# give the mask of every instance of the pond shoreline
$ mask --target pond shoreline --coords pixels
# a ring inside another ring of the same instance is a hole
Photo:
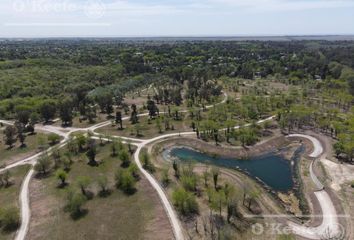
[[[283,148],[291,143],[285,136],[281,135],[282,136],[277,136],[267,139],[256,144],[245,148],[240,146],[233,147],[229,146],[217,146],[208,142],[205,142],[199,139],[193,138],[184,137],[171,139],[172,140],[163,141],[163,147],[162,151],[173,147],[184,146],[190,149],[192,149],[201,153],[207,154],[211,156],[231,158],[246,159],[259,156],[265,154],[265,153],[278,152]]]
[[[290,162],[290,167],[292,175],[291,177],[293,182],[292,188],[286,191],[275,190],[259,178],[254,176],[244,169],[238,168],[234,169],[225,167],[224,168],[237,171],[247,176],[252,179],[273,196],[287,211],[289,213],[296,215],[288,209],[288,205],[277,195],[281,193],[288,195],[294,194],[299,201],[303,196],[301,183],[302,183],[300,172],[298,170],[299,165],[303,155],[306,151],[306,144],[301,143],[301,146],[290,146],[292,141],[284,141],[283,136],[280,136],[266,141],[262,143],[255,145],[256,151],[248,152],[247,159],[240,157],[246,161],[248,158],[268,154],[282,155],[284,159]],[[211,147],[206,151],[200,150],[200,144],[190,144],[196,140],[188,138],[186,142],[185,140],[164,142],[163,149],[159,149],[162,154],[162,159],[172,162],[170,153],[173,149],[182,148],[193,150],[202,154],[206,154],[213,158],[222,157],[230,158],[230,154],[224,151],[221,155],[219,155],[220,151],[216,154]],[[308,211],[308,207],[301,204],[299,206],[301,212],[303,213]],[[235,158],[236,152],[240,149],[232,148],[233,153],[231,158]],[[217,147],[223,151],[224,147]],[[203,163],[198,163],[202,165],[210,165]],[[238,156],[244,156],[242,153]],[[211,144],[205,143],[206,146]],[[264,149],[264,153],[260,151]]]

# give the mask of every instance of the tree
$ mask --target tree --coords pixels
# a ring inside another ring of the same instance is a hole
[[[53,101],[45,101],[40,107],[40,112],[42,117],[45,121],[47,124],[49,121],[49,120],[53,119],[55,115],[56,111],[56,103]]]
[[[185,189],[189,191],[194,192],[197,190],[197,180],[198,180],[196,175],[195,174],[191,175],[183,174],[180,179],[181,183],[184,188]]]
[[[34,134],[35,130],[35,124],[39,121],[40,117],[38,113],[36,112],[32,112],[30,116],[29,124],[27,126],[27,131],[31,133],[32,134]]]
[[[157,118],[155,122],[156,126],[156,127],[161,135],[162,131],[162,127],[160,118]]]
[[[186,216],[193,214],[199,213],[199,209],[198,204],[195,197],[192,193],[188,192],[183,188],[179,188],[172,192],[172,198],[173,202],[177,209],[180,213]]]
[[[96,141],[93,139],[89,139],[87,145],[87,149],[88,149],[86,153],[87,158],[88,156],[89,162],[88,164],[92,166],[97,166],[97,163],[95,158],[97,154]]]
[[[212,171],[214,186],[215,190],[217,190],[218,184],[219,169],[217,168],[213,168]]]
[[[120,125],[120,128],[118,129],[123,130],[123,126],[122,113],[120,111],[116,112],[116,114],[115,123]]]
[[[128,194],[133,194],[136,190],[135,186],[136,184],[136,180],[132,175],[130,171],[128,170],[119,169],[117,172],[115,177],[116,181],[116,186],[123,191]]]
[[[8,187],[10,185],[10,181],[11,175],[10,171],[6,170],[8,171],[6,171],[2,174],[0,174],[0,186],[3,186]]]
[[[25,142],[26,136],[25,131],[24,133],[25,129],[25,125],[23,123],[19,122],[15,122],[15,126],[17,130],[17,137],[19,140],[21,144],[21,147],[25,147],[26,146],[24,142]]]
[[[86,176],[79,176],[77,179],[77,183],[83,195],[87,196],[87,189],[88,187],[91,183],[92,182],[90,178]]]
[[[99,186],[100,186],[101,190],[100,189],[100,194],[103,195],[107,194],[109,192],[108,187],[108,180],[106,176],[105,175],[101,175],[99,176],[97,181]]]
[[[137,107],[134,103],[131,107],[132,110],[130,120],[132,124],[134,124],[138,123],[139,120],[138,117]]]
[[[147,105],[147,109],[149,112],[149,117],[152,118],[156,116],[158,111],[158,109],[154,101],[152,100],[151,99],[149,95],[148,98]]]
[[[225,204],[226,200],[224,191],[222,190],[219,191],[215,191],[211,198],[210,206],[212,209],[220,211],[219,212],[219,216],[222,217],[222,209]]]
[[[14,143],[16,142],[16,131],[15,127],[11,126],[7,126],[4,131],[4,140],[5,144],[9,146],[9,148],[12,148]]]
[[[150,155],[146,152],[144,152],[146,151],[142,152],[142,162],[143,168],[150,172],[151,173],[155,172],[155,167],[151,161],[150,159]]]
[[[86,135],[80,134],[78,135],[77,135],[75,140],[79,150],[81,152],[85,149],[82,147],[86,144],[87,140],[88,139],[84,136]]]
[[[231,222],[231,218],[237,216],[237,201],[234,199],[232,199],[227,201],[227,220],[229,224]]]
[[[169,174],[169,170],[170,169],[167,168],[163,169],[162,174],[162,178],[161,182],[162,180],[162,184],[165,188],[166,187],[168,186],[170,182]]]
[[[131,163],[130,156],[126,149],[122,149],[124,150],[120,151],[119,156],[119,158],[122,162],[122,166],[126,168],[129,167],[130,163]]]
[[[208,187],[208,183],[210,175],[209,170],[207,169],[203,172],[204,186],[207,187]]]
[[[50,133],[47,137],[47,138],[51,145],[54,145],[60,141],[60,136],[54,133]]]
[[[47,154],[43,154],[38,160],[34,167],[35,170],[43,175],[47,174],[50,168],[52,163],[51,162],[49,156]]]
[[[71,99],[65,99],[59,103],[59,115],[62,121],[63,126],[67,126],[71,125],[73,117],[73,104]]]
[[[17,229],[20,223],[20,218],[18,209],[14,207],[10,207],[12,208],[7,208],[1,211],[1,208],[0,211],[0,222],[4,229],[4,230],[9,231],[13,231]]]
[[[335,151],[335,153],[337,157],[338,158],[340,154],[344,153],[344,144],[340,141],[336,142],[333,146],[333,147]]]
[[[63,169],[59,169],[56,173],[56,178],[60,180],[61,182],[61,186],[65,186],[66,184],[67,174]]]
[[[179,170],[179,166],[176,160],[175,159],[173,163],[173,167],[175,174],[176,178],[179,178],[180,176]]]
[[[82,214],[82,207],[85,202],[86,202],[86,198],[84,195],[73,192],[70,191],[68,195],[68,201],[67,208],[71,213],[72,217],[76,217]]]
[[[17,111],[17,113],[16,120],[21,123],[25,126],[28,124],[30,118],[30,114],[31,114],[30,110],[26,109],[24,109]]]
[[[118,144],[116,140],[113,140],[111,147],[111,155],[112,157],[116,157],[118,154]]]
[[[251,191],[249,195],[248,204],[248,209],[251,210],[251,205],[253,201],[254,201],[259,197],[260,193],[258,190],[253,190],[255,191]]]

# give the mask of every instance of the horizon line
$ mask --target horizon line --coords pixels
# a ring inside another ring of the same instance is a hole
[[[52,39],[73,38],[84,38],[88,39],[89,38],[103,39],[126,38],[183,38],[265,38],[270,37],[268,38],[285,37],[342,37],[354,37],[354,33],[350,34],[334,34],[330,33],[328,34],[242,34],[236,35],[220,34],[190,35],[131,35],[109,36],[110,35],[102,36],[76,36],[72,35],[60,36],[17,36],[10,37],[0,36],[0,39]]]

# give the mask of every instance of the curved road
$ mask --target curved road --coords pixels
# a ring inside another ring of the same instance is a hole
[[[332,237],[340,236],[344,234],[343,229],[340,227],[336,210],[332,201],[329,195],[324,189],[323,184],[319,181],[317,177],[313,171],[313,166],[314,160],[310,166],[310,171],[311,177],[316,186],[321,190],[314,192],[314,193],[320,204],[322,212],[322,222],[320,226],[314,227],[308,227],[291,222],[288,223],[293,232],[297,235],[310,239],[319,240],[323,239],[328,234]],[[292,137],[303,138],[307,139],[311,141],[314,147],[313,152],[308,156],[315,158],[322,158],[324,149],[320,141],[312,136],[300,134],[292,134],[287,137]]]

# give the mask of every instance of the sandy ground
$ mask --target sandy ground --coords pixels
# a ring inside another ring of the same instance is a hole
[[[322,159],[321,161],[325,167],[328,174],[329,174],[331,182],[330,185],[334,190],[339,191],[341,190],[341,185],[349,182],[354,181],[354,166],[345,164],[336,163],[327,159]]]

